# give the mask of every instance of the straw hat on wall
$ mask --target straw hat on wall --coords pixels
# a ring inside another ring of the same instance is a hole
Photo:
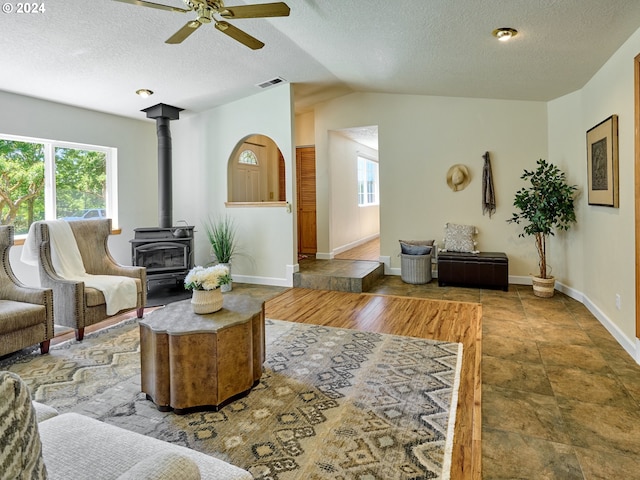
[[[468,170],[466,166],[461,164],[456,164],[449,168],[447,175],[447,184],[454,192],[463,190],[470,182],[470,178]]]

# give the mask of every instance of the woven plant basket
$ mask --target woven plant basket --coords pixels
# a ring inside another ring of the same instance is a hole
[[[199,314],[206,314],[218,311],[222,308],[223,302],[223,296],[221,290],[218,288],[213,290],[193,290],[191,303],[194,313]]]
[[[552,297],[554,295],[555,279],[554,277],[550,277],[545,279],[538,277],[532,276],[533,286],[533,291],[535,296],[546,298]]]
[[[417,255],[401,254],[401,278],[403,282],[413,284],[426,284],[432,280],[431,263],[431,254],[423,255]]]

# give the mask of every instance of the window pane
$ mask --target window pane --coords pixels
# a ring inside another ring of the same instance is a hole
[[[257,157],[253,151],[249,150],[245,150],[240,153],[239,158],[239,163],[243,164],[254,165],[258,165],[258,161]]]
[[[58,147],[55,150],[56,214],[56,218],[64,218],[68,220],[79,219],[103,218],[106,207],[106,154],[102,152]]]
[[[56,218],[107,218],[107,199],[112,209],[117,201],[117,191],[111,191],[107,195],[107,188],[113,188],[113,182],[107,182],[107,177],[115,173],[114,158],[117,154],[116,149],[95,146],[90,151],[86,146],[28,137],[17,137],[0,134],[0,223],[14,225],[16,235],[26,234],[31,223],[41,220]]]
[[[14,225],[16,235],[26,234],[31,223],[45,218],[44,203],[44,146],[41,144],[0,139],[0,220],[3,225]]]
[[[378,188],[378,163],[362,157],[358,157],[357,169],[358,177],[358,204],[361,206],[377,204],[378,202],[377,196]]]

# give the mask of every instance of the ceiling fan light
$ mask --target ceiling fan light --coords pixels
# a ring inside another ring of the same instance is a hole
[[[141,97],[143,98],[147,98],[152,95],[153,95],[154,92],[148,89],[138,89],[135,93]]]
[[[516,36],[519,32],[513,28],[504,27],[496,29],[491,34],[500,41],[505,42]]]

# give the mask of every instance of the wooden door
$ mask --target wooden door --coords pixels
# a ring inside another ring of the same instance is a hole
[[[297,208],[298,224],[298,252],[304,254],[315,254],[317,250],[316,198],[315,147],[302,147],[296,149]]]
[[[241,166],[236,169],[234,176],[233,197],[233,201],[240,202],[260,202],[260,187],[261,177],[259,169],[256,167],[251,167]]]
[[[231,201],[238,202],[260,202],[266,200],[265,196],[266,188],[265,184],[267,176],[265,173],[266,169],[265,147],[261,145],[245,142],[238,152],[233,160],[232,183],[231,181],[232,194]],[[253,156],[246,154],[252,152]]]

